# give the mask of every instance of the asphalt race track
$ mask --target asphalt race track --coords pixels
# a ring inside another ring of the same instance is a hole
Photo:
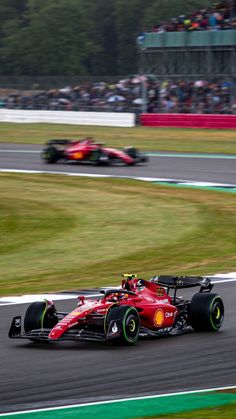
[[[236,283],[214,285],[215,289],[223,298],[226,309],[225,320],[222,327],[218,333],[191,333],[180,336],[140,340],[134,347],[117,347],[111,344],[66,342],[60,342],[52,344],[36,344],[22,340],[18,341],[8,339],[8,329],[13,315],[24,314],[27,305],[1,306],[0,334],[1,338],[0,354],[1,364],[1,373],[0,392],[1,396],[0,413],[31,408],[70,404],[81,402],[104,400],[149,394],[159,394],[171,392],[236,385],[236,334],[235,319],[236,315],[235,296]],[[56,304],[59,310],[70,310],[76,302],[71,300],[66,302],[61,301]]]
[[[216,387],[231,386],[236,385],[236,327],[235,323],[236,313],[235,297],[236,283],[231,282],[223,284],[216,284],[213,290],[222,296],[226,309],[225,320],[219,333],[191,333],[180,336],[141,340],[133,347],[117,347],[111,344],[64,342],[52,344],[36,344],[26,341],[8,340],[8,331],[13,315],[24,314],[27,304],[0,306],[0,334],[1,338],[0,353],[0,369],[1,373],[0,392],[0,413],[42,407],[112,399],[151,394],[156,394]],[[236,183],[236,160],[167,157],[153,157],[148,165],[133,167],[114,167],[100,168],[81,165],[54,165],[51,170],[90,173],[101,173],[181,179],[196,180],[224,183]],[[49,169],[40,160],[38,147],[0,144],[0,169],[21,169],[38,170]],[[59,301],[55,304],[59,310],[68,311],[74,307],[76,300]],[[13,149],[21,150],[14,153]],[[21,152],[25,150],[35,152]]]
[[[136,176],[168,178],[179,180],[185,180],[206,181],[220,183],[236,183],[236,159],[213,158],[155,157],[150,157],[150,161],[146,164],[136,166],[110,167],[96,167],[89,165],[80,164],[62,163],[50,165],[45,164],[41,161],[40,154],[42,147],[33,145],[17,145],[2,143],[0,146],[0,169],[41,170],[80,173],[91,173],[95,174],[99,173],[111,175]]]

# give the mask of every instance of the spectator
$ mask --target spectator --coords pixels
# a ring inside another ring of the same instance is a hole
[[[72,86],[44,91],[21,91],[5,93],[2,90],[0,97],[1,106],[10,109],[16,109],[37,110],[44,109],[49,110],[82,111],[141,112],[144,104],[143,97],[145,90],[146,94],[147,106],[148,112],[196,113],[236,113],[236,83],[232,81],[220,80],[213,82],[209,80],[196,80],[195,82],[183,80],[159,80],[154,76],[142,76],[136,75],[112,83],[103,81],[92,82],[88,81]]]
[[[235,10],[235,1],[233,4],[232,0],[225,0],[216,4],[212,7],[207,9],[203,9],[193,12],[190,16],[181,15],[176,18],[171,19],[170,22],[161,23],[153,25],[152,32],[166,32],[183,31],[206,30],[234,29],[236,26],[235,18],[234,14]]]

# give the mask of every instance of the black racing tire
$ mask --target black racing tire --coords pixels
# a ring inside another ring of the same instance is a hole
[[[41,156],[44,161],[45,162],[49,164],[53,164],[57,162],[59,160],[60,156],[60,154],[56,147],[52,145],[48,145],[50,146],[44,148],[42,151],[42,152]]]
[[[112,306],[109,311],[107,316],[106,323],[106,330],[108,330],[110,322],[116,320],[120,322],[122,327],[121,336],[115,339],[115,342],[127,345],[134,345],[137,341],[139,336],[140,326],[140,319],[139,315],[137,311],[134,307],[125,305],[123,306]]]
[[[90,163],[96,166],[104,163],[109,164],[109,157],[99,148],[96,149],[91,151],[89,158]]]
[[[140,163],[145,163],[149,161],[149,159],[146,155],[142,154],[141,154],[139,158],[140,160],[139,159]]]
[[[99,149],[94,149],[96,150],[92,150],[89,157],[90,162],[94,165],[99,165],[99,161],[101,153],[101,150]]]
[[[192,298],[189,309],[189,320],[190,324],[195,331],[214,332],[220,329],[222,325],[224,317],[224,306],[223,302],[221,298],[218,294],[208,293],[196,293]]]
[[[54,304],[49,305],[47,301],[40,301],[31,303],[27,309],[25,314],[24,321],[24,327],[25,333],[29,332],[33,330],[47,328],[53,328],[57,324],[58,320],[55,314],[56,312]],[[38,342],[40,340],[36,338],[32,338],[30,340]]]
[[[131,157],[131,158],[135,159],[139,156],[139,152],[136,148],[131,146],[126,146],[128,147],[123,148],[124,153],[125,153]]]

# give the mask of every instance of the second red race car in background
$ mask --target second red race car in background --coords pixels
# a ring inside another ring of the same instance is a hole
[[[89,163],[95,165],[105,164],[124,165],[133,165],[147,161],[147,157],[134,147],[126,147],[122,150],[114,148],[106,147],[101,143],[95,142],[92,138],[88,137],[80,140],[65,140],[61,139],[49,140],[42,151],[42,159],[47,163],[53,164],[61,160],[73,162],[80,162]]]

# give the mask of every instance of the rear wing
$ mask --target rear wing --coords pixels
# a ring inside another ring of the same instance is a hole
[[[198,276],[177,276],[163,275],[159,275],[151,278],[150,281],[161,286],[165,287],[169,289],[180,289],[200,286],[200,292],[210,292],[213,287],[213,285],[211,282],[210,278],[206,277]]]
[[[74,140],[64,139],[52,139],[48,140],[46,144],[49,145],[58,145],[65,146],[70,145],[73,141]]]

